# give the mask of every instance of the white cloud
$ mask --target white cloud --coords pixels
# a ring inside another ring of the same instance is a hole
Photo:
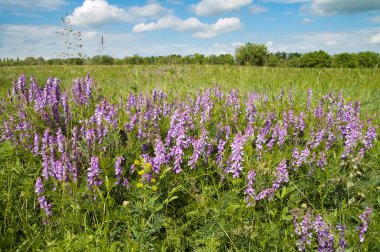
[[[307,18],[305,18],[301,21],[305,24],[313,23],[312,22],[312,20],[311,19],[306,17]]]
[[[50,26],[46,25],[42,26],[18,25],[0,25],[0,55],[13,58],[17,57],[24,58],[28,56],[38,57],[41,56],[45,57],[49,55],[51,58],[55,50],[56,44],[59,39],[56,32],[60,28],[56,26]]]
[[[197,18],[191,17],[185,20],[181,20],[181,19],[175,16],[168,16],[158,20],[157,22],[145,23],[141,23],[134,26],[133,31],[136,32],[145,32],[163,29],[173,29],[179,32],[192,32],[192,36],[198,38],[210,38],[215,37],[223,33],[229,32],[240,29],[241,27],[240,19],[232,17],[233,18],[221,18],[217,20],[215,24],[209,24],[200,22]]]
[[[253,5],[249,7],[249,9],[250,13],[255,14],[266,12],[268,11],[268,8],[265,7],[260,5]]]
[[[134,6],[127,9],[120,8],[115,5],[111,5],[105,0],[85,0],[82,6],[75,8],[72,14],[68,17],[72,24],[80,26],[100,26],[106,23],[111,22],[132,22],[139,21],[143,20],[147,18],[159,18],[167,15],[171,12],[155,2],[151,2],[144,6]]]
[[[273,47],[274,46],[274,42],[273,41],[269,41],[264,44],[269,48]]]
[[[345,52],[373,51],[380,52],[380,48],[377,43],[380,43],[380,27],[367,29],[357,30],[346,32],[315,32],[289,36],[282,40],[277,40],[274,46],[269,49],[273,52],[279,51],[292,52],[308,52],[318,50],[325,50],[331,54]]]
[[[328,40],[324,42],[324,45],[329,46],[334,46],[338,44],[338,42],[333,40]]]
[[[231,45],[232,47],[237,48],[244,45],[244,43],[240,42],[233,42],[235,43],[231,43]]]
[[[380,33],[378,33],[376,34],[371,36],[370,38],[370,42],[373,44],[380,44]]]
[[[217,48],[224,49],[228,47],[229,46],[225,44],[215,43],[214,45],[213,43],[213,48]]]
[[[373,23],[380,23],[380,16],[374,16],[370,18],[369,17],[369,21]]]
[[[338,13],[342,13],[346,14],[351,13],[355,13],[376,10],[380,9],[380,0],[313,0],[310,4],[306,4],[301,7],[301,11],[312,13],[316,15],[326,15]]]
[[[198,4],[190,6],[194,12],[195,13],[200,16],[209,16],[216,15],[227,12],[237,10],[252,3],[252,0],[201,0]]]
[[[14,9],[15,8],[31,9],[46,10],[55,10],[67,4],[65,0],[33,0],[32,2],[29,0],[2,0],[1,3],[0,9],[5,8],[10,8]]]

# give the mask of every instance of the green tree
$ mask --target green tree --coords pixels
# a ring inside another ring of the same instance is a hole
[[[106,55],[99,55],[92,57],[91,62],[92,64],[97,65],[113,65],[114,63],[114,58],[112,56]]]
[[[329,54],[322,50],[318,51],[316,51],[308,53],[306,53],[301,57],[300,62],[300,67],[315,67],[320,68],[327,67],[331,67],[332,60]]]
[[[341,53],[333,56],[333,65],[334,67],[349,68],[354,68],[358,66],[357,58],[355,54],[349,53]]]
[[[242,65],[247,65],[262,66],[266,65],[268,58],[269,54],[266,45],[263,44],[247,43],[246,44],[239,47],[235,50],[235,59],[237,64]]]
[[[365,68],[372,68],[380,66],[380,57],[379,53],[367,51],[368,52],[360,52],[356,54],[357,61],[359,66]]]
[[[278,67],[282,65],[283,64],[283,60],[282,55],[275,53],[277,54],[270,53],[268,57],[267,64],[267,66],[274,67]]]

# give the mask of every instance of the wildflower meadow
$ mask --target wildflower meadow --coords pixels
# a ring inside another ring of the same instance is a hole
[[[0,101],[0,180],[1,184],[0,205],[0,250],[105,251],[380,251],[380,201],[379,144],[378,83],[369,91],[365,89],[367,82],[363,82],[362,89],[329,88],[330,82],[321,89],[320,77],[334,75],[336,80],[347,76],[321,70],[269,70],[282,72],[264,76],[254,71],[270,71],[236,67],[227,76],[244,75],[247,83],[251,75],[262,84],[253,81],[241,89],[238,78],[235,85],[204,78],[200,86],[186,86],[186,75],[181,68],[163,69],[149,69],[175,82],[183,82],[178,90],[165,86],[163,79],[154,83],[144,72],[133,70],[127,81],[113,86],[108,83],[113,81],[85,71],[73,78],[20,73],[2,89]],[[299,78],[310,71],[301,84],[281,82],[279,78]],[[371,70],[350,70],[349,74],[360,76],[369,75]],[[214,76],[223,75],[223,68],[213,67]],[[208,75],[199,67],[193,74],[199,77]],[[151,84],[143,86],[142,79]]]

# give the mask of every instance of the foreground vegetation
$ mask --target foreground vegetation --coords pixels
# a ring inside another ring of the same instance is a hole
[[[379,228],[380,191],[379,179],[380,147],[378,143],[379,103],[379,87],[378,70],[319,69],[313,70],[234,67],[141,67],[59,67],[2,68],[0,115],[2,131],[0,146],[1,169],[0,174],[1,250],[66,250],[193,251],[302,251],[307,250],[332,251],[336,250],[373,251],[380,249]],[[72,80],[91,71],[91,76]]]

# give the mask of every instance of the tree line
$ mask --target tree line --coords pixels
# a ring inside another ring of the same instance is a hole
[[[331,55],[322,50],[302,54],[300,53],[294,53],[282,52],[270,53],[264,44],[247,43],[235,49],[235,55],[228,54],[212,55],[207,56],[199,53],[183,56],[174,54],[166,56],[141,56],[137,55],[121,58],[117,58],[107,55],[97,55],[91,58],[87,57],[55,58],[49,59],[30,57],[24,59],[0,58],[0,66],[38,65],[169,65],[174,64],[227,65],[241,65],[258,66],[281,67],[312,68],[332,67],[339,68],[374,68],[380,66],[380,54],[375,52],[370,51],[354,53],[342,53]]]

